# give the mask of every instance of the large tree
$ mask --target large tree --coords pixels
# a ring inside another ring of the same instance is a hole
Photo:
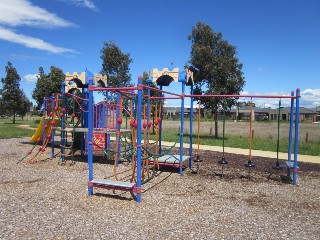
[[[237,57],[236,47],[232,45],[226,40],[223,39],[222,33],[216,33],[206,24],[199,22],[196,26],[192,28],[192,33],[187,38],[192,42],[191,51],[191,59],[189,60],[190,66],[194,72],[195,93],[202,94],[239,94],[245,83],[242,71],[242,66]],[[207,110],[211,110],[215,117],[215,138],[218,138],[218,111],[224,103],[223,98],[202,98],[201,102]],[[236,103],[236,98],[229,98],[225,100],[229,108]]]
[[[124,54],[121,50],[114,42],[110,41],[111,42],[104,42],[103,48],[101,50],[102,68],[101,73],[107,75],[108,83],[109,87],[123,87],[130,86],[131,78],[131,74],[129,73],[130,69],[129,65],[132,63],[132,59],[130,58],[130,54]]]
[[[1,102],[2,108],[3,106],[6,111],[6,112],[13,115],[13,123],[15,123],[15,118],[17,113],[21,110],[22,106],[22,102],[24,94],[22,90],[19,88],[21,79],[15,67],[13,67],[12,63],[8,62],[6,67],[5,68],[6,73],[6,77],[1,79],[3,86],[1,93],[2,97],[1,98],[2,104]]]
[[[51,66],[50,70],[51,71],[47,74],[46,75],[42,67],[39,68],[39,73],[38,73],[36,86],[32,93],[32,96],[36,101],[38,109],[41,106],[44,98],[50,96],[54,93],[60,93],[61,91],[62,83],[65,79],[65,75],[61,69],[53,66]]]

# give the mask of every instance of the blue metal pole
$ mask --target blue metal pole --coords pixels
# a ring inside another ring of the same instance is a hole
[[[179,174],[182,175],[182,169],[183,151],[183,143],[184,137],[183,139],[184,125],[184,97],[181,100],[181,117],[180,138],[180,152],[179,169]],[[182,81],[182,93],[184,96],[185,91],[185,81]]]
[[[53,123],[53,126],[51,126],[51,151],[52,149],[51,153],[51,157],[53,160],[54,156],[54,137],[55,129],[54,131],[55,126]],[[55,101],[55,95],[53,94],[51,98],[51,102],[53,117],[53,121],[55,121],[55,114],[54,110],[55,104],[54,99]]]
[[[296,185],[297,183],[298,165],[298,155],[297,157],[298,151],[298,147],[299,129],[299,119],[300,115],[299,102],[300,94],[300,90],[299,87],[296,91],[296,110],[295,127],[294,144],[294,157],[293,174],[293,185]]]
[[[289,135],[288,152],[288,160],[287,173],[287,177],[290,177],[291,172],[290,169],[291,159],[292,147],[292,143],[293,127],[294,109],[294,98],[291,98],[290,114],[289,127]],[[294,91],[292,91],[291,94],[291,96],[294,96]]]
[[[93,187],[90,183],[93,179],[93,118],[92,120],[93,114],[93,91],[91,88],[93,85],[93,80],[91,76],[89,79],[89,91],[88,116],[88,137],[87,141],[88,153],[88,182],[89,180],[88,189],[88,194],[89,196],[93,194]]]
[[[138,78],[138,96],[137,109],[138,113],[137,122],[138,126],[137,131],[137,183],[136,181],[137,196],[136,198],[138,203],[142,202],[141,201],[141,140],[142,130],[141,126],[142,110],[142,97],[143,91],[142,82],[142,78],[140,75]]]
[[[193,138],[193,99],[191,96],[190,101],[190,137],[189,154],[189,167],[191,170],[192,166],[192,155],[193,151],[192,147],[193,141],[192,142]],[[193,95],[193,85],[191,85],[191,87],[190,94]]]

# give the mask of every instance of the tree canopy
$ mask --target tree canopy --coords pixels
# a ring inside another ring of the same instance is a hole
[[[196,26],[192,28],[192,33],[188,37],[192,44],[189,63],[194,73],[195,93],[200,94],[239,94],[245,83],[242,71],[242,66],[237,57],[236,47],[232,45],[226,40],[224,40],[221,32],[215,33],[209,25],[199,22]],[[219,108],[224,104],[224,100],[221,98],[202,98],[200,102],[204,105],[205,109],[209,109],[214,113],[215,119],[215,138],[218,138],[218,131],[217,116]],[[226,99],[226,103],[229,108],[233,105],[235,105],[236,99],[234,98],[230,99]]]
[[[5,68],[6,73],[6,77],[1,79],[3,86],[1,91],[0,106],[6,111],[0,111],[13,115],[13,123],[15,123],[16,114],[21,114],[25,115],[26,113],[30,111],[31,104],[25,95],[22,89],[20,89],[20,83],[21,79],[15,67],[13,67],[12,63],[8,62]]]
[[[129,65],[132,63],[132,59],[130,58],[130,54],[124,54],[118,46],[114,42],[110,41],[111,42],[104,42],[103,47],[101,50],[102,68],[101,73],[107,75],[108,79],[108,85],[112,87],[125,87],[130,86],[131,78],[131,74],[129,73],[130,69]]]
[[[44,98],[50,96],[54,93],[60,93],[62,85],[60,84],[65,81],[65,76],[62,70],[59,68],[52,66],[51,65],[50,72],[46,75],[42,67],[39,68],[39,71],[35,88],[32,93],[32,97],[36,100],[37,106],[39,109],[41,106]]]

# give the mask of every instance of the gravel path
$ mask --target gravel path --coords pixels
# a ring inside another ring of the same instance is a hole
[[[31,147],[25,139],[0,139],[1,162],[0,191],[0,239],[320,239],[320,173],[316,171],[307,171],[299,173],[299,186],[294,186],[266,178],[262,175],[255,174],[254,180],[235,178],[221,178],[210,172],[201,175],[193,174],[188,170],[184,170],[184,176],[180,176],[174,171],[166,171],[143,186],[142,203],[138,204],[133,201],[129,193],[98,189],[92,197],[87,197],[87,165],[85,159],[71,166],[59,166],[56,160],[42,160],[32,164],[26,162],[16,163]],[[94,163],[95,175],[99,179],[112,175],[112,164]],[[128,174],[129,165],[125,163],[120,165],[119,171],[126,171],[122,175]],[[50,153],[44,153],[41,159],[48,157]]]

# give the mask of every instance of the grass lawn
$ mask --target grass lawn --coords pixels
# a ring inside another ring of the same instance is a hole
[[[29,121],[25,120],[16,119],[16,123],[14,124],[12,123],[12,119],[0,119],[0,138],[4,139],[5,138],[13,138],[30,137],[34,134],[35,130],[23,128],[20,127],[20,125],[28,125],[33,128],[37,128],[38,124],[39,123],[34,123],[34,121],[30,120]]]

